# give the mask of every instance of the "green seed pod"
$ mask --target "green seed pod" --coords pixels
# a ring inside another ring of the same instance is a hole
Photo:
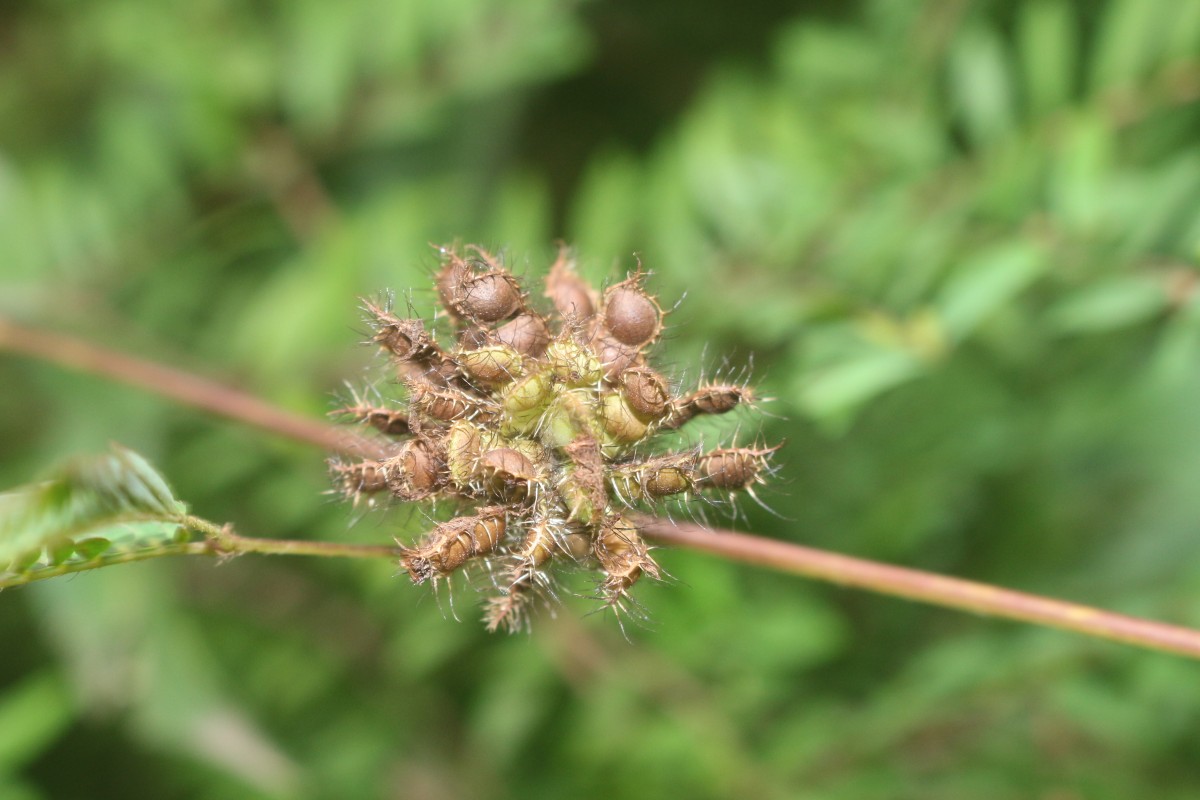
[[[446,466],[450,481],[454,486],[462,488],[470,486],[478,474],[479,462],[483,452],[494,447],[498,438],[494,431],[480,424],[462,420],[454,423],[446,434],[444,447]]]
[[[602,397],[599,414],[603,430],[614,443],[631,444],[642,440],[647,435],[649,428],[648,423],[639,418],[621,393],[609,392]]]
[[[454,354],[454,359],[463,371],[471,378],[479,382],[494,386],[510,382],[523,374],[523,360],[520,354],[512,348],[505,345],[493,345]]]
[[[595,385],[599,382],[602,374],[601,365],[594,355],[585,347],[570,339],[560,339],[551,343],[546,350],[545,358],[554,377],[570,388]]]

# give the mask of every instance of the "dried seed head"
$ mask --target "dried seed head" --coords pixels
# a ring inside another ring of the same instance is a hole
[[[640,274],[607,289],[604,299],[604,321],[607,329],[613,337],[623,344],[635,347],[641,347],[656,338],[661,330],[662,311],[655,300],[639,287]]]
[[[569,252],[562,249],[546,280],[545,294],[556,310],[547,318],[529,306],[520,285],[496,257],[479,248],[443,248],[437,287],[445,315],[453,322],[456,345],[443,351],[433,330],[419,320],[397,318],[389,309],[368,304],[374,340],[388,353],[408,393],[408,406],[355,404],[340,413],[390,436],[405,437],[391,458],[332,467],[337,486],[354,499],[386,491],[399,500],[452,499],[476,508],[435,528],[418,546],[403,548],[401,563],[416,583],[444,578],[477,558],[487,567],[488,584],[497,590],[486,610],[488,629],[523,627],[533,600],[554,598],[553,574],[558,563],[577,561],[602,570],[601,594],[617,613],[626,610],[631,587],[644,576],[658,578],[661,571],[623,509],[672,497],[687,501],[703,489],[749,492],[768,472],[769,449],[735,448],[670,452],[644,446],[654,434],[678,427],[696,416],[722,414],[755,399],[745,386],[712,384],[675,399],[665,378],[648,364],[644,351],[661,336],[664,313],[656,298],[643,288],[641,270],[600,294],[576,273]]]

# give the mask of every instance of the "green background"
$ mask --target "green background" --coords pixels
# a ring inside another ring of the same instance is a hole
[[[752,383],[774,402],[699,429],[707,442],[788,439],[764,502],[716,525],[1200,626],[1200,0],[960,2],[556,2],[552,0],[20,1],[0,8],[0,313],[222,378],[300,413],[321,417],[345,389],[383,380],[363,339],[356,298],[392,288],[430,310],[431,242],[466,241],[504,249],[516,271],[540,276],[561,238],[577,246],[585,273],[598,282],[621,277],[641,254],[672,326],[655,361],[682,385],[751,367]],[[454,594],[459,614],[382,563],[245,558],[220,566],[203,559],[165,560],[104,570],[0,594],[0,798],[447,798],[451,797],[1194,798],[1200,791],[1200,668],[1182,659],[806,582],[680,550],[657,553],[673,581],[637,587],[650,621],[627,631],[577,597],[522,636],[485,635],[467,589]],[[25,484],[63,458],[121,443],[148,456],[198,514],[259,536],[382,542],[425,525],[420,511],[354,512],[330,495],[323,454],[102,381],[0,354],[0,486]]]

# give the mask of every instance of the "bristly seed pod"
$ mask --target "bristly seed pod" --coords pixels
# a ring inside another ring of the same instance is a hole
[[[740,405],[752,403],[756,400],[753,391],[747,387],[731,384],[713,384],[703,387],[673,402],[669,418],[664,423],[664,428],[671,429],[677,428],[699,415],[718,415],[730,412]]]
[[[767,459],[779,446],[771,448],[730,448],[714,450],[699,457],[697,468],[697,485],[703,488],[735,490],[746,489],[759,480]]]
[[[415,584],[420,584],[432,578],[447,576],[464,565],[468,560],[489,554],[503,538],[506,528],[506,513],[503,507],[495,506],[482,509],[474,516],[458,518],[438,525],[430,536],[419,547],[403,549],[400,562]]]
[[[366,424],[389,436],[399,436],[406,435],[412,432],[407,413],[397,409],[360,405],[341,408],[330,412],[331,416],[347,416],[357,422]]]
[[[402,548],[401,564],[415,583],[437,581],[477,562],[494,590],[484,615],[489,630],[525,628],[533,601],[555,598],[554,577],[560,565],[576,563],[601,572],[599,594],[618,615],[637,606],[629,592],[642,577],[659,578],[662,572],[625,511],[671,501],[688,504],[703,492],[748,493],[769,474],[768,461],[775,448],[732,448],[670,452],[651,444],[654,437],[700,416],[723,414],[756,399],[748,386],[708,384],[678,399],[667,380],[647,363],[646,350],[661,337],[664,313],[657,299],[644,289],[641,269],[599,294],[575,272],[569,251],[561,249],[544,286],[554,311],[534,307],[518,282],[496,257],[481,249],[445,247],[436,283],[442,309],[434,319],[448,319],[456,341],[443,349],[437,330],[416,319],[402,319],[386,308],[366,303],[374,341],[391,359],[408,398],[404,405],[354,403],[337,413],[402,441],[385,447],[392,457],[330,467],[339,490],[354,502],[448,500],[467,506],[461,516],[440,524],[416,546]]]
[[[632,410],[637,414],[647,420],[659,420],[668,412],[671,398],[666,381],[656,372],[646,367],[628,368],[620,377],[620,384],[622,393]]]
[[[377,493],[387,490],[387,470],[381,461],[365,461],[360,463],[346,464],[331,462],[331,468],[343,492],[347,497],[357,500],[360,495]]]
[[[414,362],[424,362],[439,351],[435,341],[425,328],[424,323],[418,319],[402,319],[370,303],[365,303],[366,310],[373,317],[372,324],[375,330],[373,340],[399,361]]]
[[[607,289],[604,298],[604,321],[607,329],[613,337],[623,344],[639,348],[653,341],[661,331],[662,310],[654,299],[640,288],[641,273]]]
[[[489,450],[483,454],[480,460],[480,470],[493,496],[511,502],[522,503],[531,498],[531,486],[536,485],[539,477],[534,463],[525,455],[512,448],[504,447]]]
[[[498,342],[511,348],[521,354],[533,357],[540,357],[545,351],[552,338],[544,319],[536,314],[526,313],[517,316],[497,329],[493,335]]]
[[[444,477],[444,456],[437,440],[419,438],[406,441],[399,454],[380,465],[384,471],[388,489],[398,498],[407,501],[415,501],[427,498],[442,488]]]
[[[649,550],[633,525],[621,515],[615,514],[603,519],[594,548],[596,557],[605,574],[602,589],[608,605],[619,605],[632,586],[644,575],[657,579],[659,575],[658,565],[649,555]]]
[[[544,296],[551,300],[558,314],[568,325],[585,321],[595,313],[595,293],[575,271],[574,264],[567,249],[561,248],[558,257],[552,266],[545,280],[546,290]]]

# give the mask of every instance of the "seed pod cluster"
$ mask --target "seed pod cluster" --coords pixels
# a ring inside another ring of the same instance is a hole
[[[658,579],[662,572],[627,512],[671,498],[684,501],[750,491],[770,473],[769,460],[776,447],[732,447],[649,454],[657,433],[678,429],[698,417],[720,415],[754,402],[756,396],[746,385],[713,383],[677,396],[664,376],[650,365],[646,354],[662,335],[665,313],[657,298],[646,290],[642,268],[599,292],[577,273],[570,251],[561,249],[535,302],[498,257],[478,247],[442,247],[436,281],[441,323],[399,316],[386,304],[364,303],[372,342],[392,364],[407,397],[403,403],[369,403],[360,398],[335,413],[394,441],[390,454],[370,461],[332,464],[336,485],[350,499],[455,500],[463,511],[413,545],[400,544],[400,565],[415,583],[436,582],[478,564],[493,593],[484,607],[487,628],[511,630],[526,626],[531,600],[553,595],[555,569],[572,565],[598,570],[597,593],[617,612],[627,608],[633,586],[642,578]]]

